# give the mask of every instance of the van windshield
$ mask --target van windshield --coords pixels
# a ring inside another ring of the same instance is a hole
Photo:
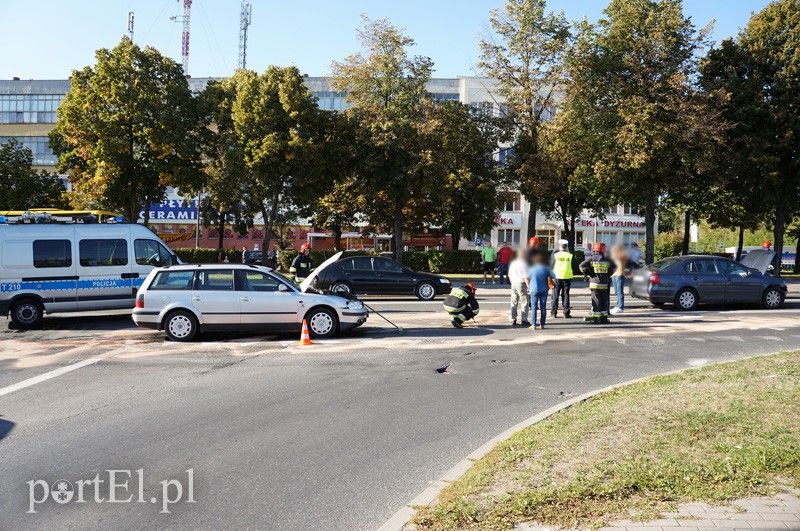
[[[172,254],[166,247],[156,240],[144,239],[137,239],[134,243],[135,258],[137,265],[150,265],[158,267],[169,265]]]

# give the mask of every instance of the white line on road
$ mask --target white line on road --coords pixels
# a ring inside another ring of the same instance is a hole
[[[0,397],[37,384],[64,374],[68,373],[86,366],[94,364],[100,361],[99,357],[86,360],[59,368],[39,375],[6,387],[0,388]]]

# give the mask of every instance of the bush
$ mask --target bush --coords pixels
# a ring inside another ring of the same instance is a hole
[[[445,273],[450,274],[478,273],[482,271],[480,251],[472,250],[448,250],[444,251],[432,251],[428,253],[429,268],[431,272],[441,274]]]
[[[172,250],[183,262],[191,264],[212,263],[217,263],[217,259],[219,251],[218,249],[204,248],[180,248]],[[242,250],[227,249],[222,251],[231,263],[241,263],[242,259]]]
[[[654,257],[655,261],[658,261],[668,257],[679,255],[681,253],[683,244],[683,233],[675,231],[677,232],[667,232],[658,234],[655,239],[654,250]]]
[[[409,268],[416,271],[429,271],[430,268],[428,252],[420,251],[406,251],[404,254],[404,265]]]

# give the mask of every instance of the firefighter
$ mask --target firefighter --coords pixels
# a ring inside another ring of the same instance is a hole
[[[614,267],[612,263],[605,255],[606,248],[605,244],[601,242],[596,242],[592,248],[593,252],[592,256],[580,264],[579,269],[585,274],[589,276],[589,285],[591,293],[592,316],[586,320],[596,324],[603,324],[608,323],[611,275]]]
[[[310,252],[310,245],[306,243],[301,246],[299,254],[294,259],[288,272],[294,276],[296,282],[301,282],[308,277],[312,269],[312,262],[309,256]]]
[[[448,296],[444,301],[444,308],[449,314],[453,316],[451,323],[455,328],[463,329],[463,323],[468,320],[474,318],[479,312],[479,304],[475,297],[476,288],[471,282],[462,287],[457,287],[453,288]]]
[[[573,276],[573,255],[567,251],[568,241],[563,239],[558,241],[560,249],[551,256],[551,268],[556,276],[555,286],[553,289],[551,308],[551,315],[554,319],[557,315],[559,303],[559,297],[561,298],[564,318],[571,318],[570,295],[571,283]]]

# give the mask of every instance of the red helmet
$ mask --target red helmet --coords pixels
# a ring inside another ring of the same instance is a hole
[[[470,283],[468,283],[463,287],[471,291],[473,295],[476,293],[477,289],[474,284]]]
[[[309,244],[307,242],[300,247],[300,252],[304,252],[306,250],[310,250],[311,248]]]
[[[606,246],[604,243],[600,242],[596,242],[593,246],[593,251],[596,252],[604,253],[606,250]]]
[[[769,241],[764,241],[762,245],[763,248],[770,249],[772,245],[773,244]]]

